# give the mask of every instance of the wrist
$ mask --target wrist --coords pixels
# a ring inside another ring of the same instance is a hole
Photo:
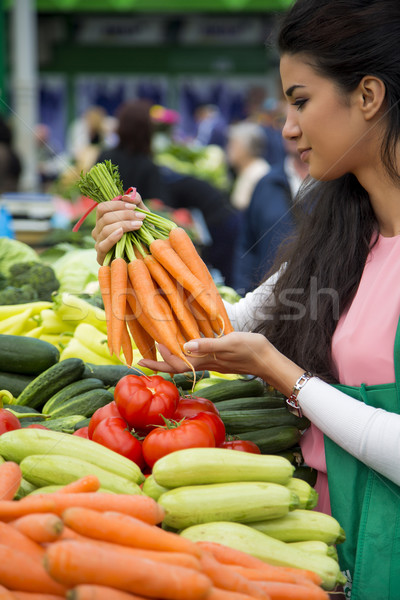
[[[299,366],[282,354],[274,347],[271,344],[267,349],[262,358],[262,371],[259,375],[262,379],[287,397],[291,395],[295,384],[304,373],[305,369]]]

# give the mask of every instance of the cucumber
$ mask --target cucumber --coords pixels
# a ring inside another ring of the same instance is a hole
[[[89,378],[85,379],[81,379],[68,385],[52,396],[45,404],[42,409],[42,413],[51,415],[55,410],[55,412],[66,403],[75,397],[88,391],[95,389],[105,389],[104,383],[100,379],[94,378]],[[69,414],[77,414],[75,411]]]
[[[122,477],[111,473],[100,467],[78,458],[53,455],[31,455],[23,459],[20,464],[20,467],[24,478],[31,483],[39,487],[50,485],[65,485],[85,476],[91,474],[97,476],[102,486],[116,493],[143,495],[143,493],[137,484]]]
[[[13,412],[13,413],[17,413],[16,415],[19,420],[22,427],[26,427],[29,425],[38,423],[45,425],[46,417],[39,412],[34,409],[30,407],[9,404],[4,406],[4,408]]]
[[[311,467],[304,465],[302,465],[295,468],[294,476],[299,479],[306,481],[309,485],[313,486],[316,484],[317,476],[317,470]]]
[[[66,433],[71,434],[75,431],[75,427],[77,423],[82,421],[85,415],[77,415],[75,414],[46,420],[43,424],[46,428],[53,431]]]
[[[45,370],[30,383],[17,398],[16,403],[22,405],[27,405],[36,408],[42,408],[45,403],[56,393],[71,383],[81,378],[86,364],[80,358],[70,358],[62,361]]]
[[[83,417],[91,417],[97,409],[102,407],[114,400],[113,394],[105,389],[92,389],[74,397],[58,407],[54,408],[52,412],[52,417],[58,418],[63,416],[74,415],[83,415]]]
[[[217,383],[194,393],[193,396],[205,398],[217,402],[225,400],[243,397],[260,396],[265,392],[265,385],[260,379],[238,379],[236,380],[226,380],[220,383]]]
[[[0,390],[7,390],[15,397],[17,397],[35,377],[35,375],[28,375],[6,372],[0,372]]]
[[[9,409],[15,412],[23,414],[34,414],[36,417],[36,414],[43,419],[44,418],[42,414],[40,412],[33,408],[29,406],[23,406],[16,404],[7,404],[3,407]]]
[[[213,522],[190,527],[179,533],[184,537],[194,542],[203,541],[215,542],[244,552],[271,564],[308,570],[316,573],[321,577],[323,587],[328,590],[333,590],[337,584],[345,584],[345,577],[341,574],[339,564],[330,557],[313,554],[291,547],[285,543],[265,535],[250,526],[239,523],[227,522]]]
[[[241,434],[237,434],[236,437],[243,440],[248,440],[254,442],[259,447],[262,454],[269,454],[282,451],[287,449],[298,443],[301,437],[301,432],[297,427],[288,425],[290,426],[281,426],[273,427],[251,431]]]
[[[346,538],[344,530],[336,519],[330,515],[316,511],[301,509],[297,509],[281,518],[266,520],[252,523],[251,526],[265,534],[285,542],[295,542],[311,540],[317,540],[322,541],[328,544],[338,544],[344,542]]]
[[[143,375],[143,372],[137,367],[133,368],[123,365],[97,365],[90,363],[86,363],[82,378],[96,378],[101,380],[106,387],[115,386],[121,378],[127,375]]]
[[[158,484],[168,488],[174,488],[182,486],[219,483],[251,481],[270,482],[286,485],[292,476],[294,469],[290,462],[279,456],[265,456],[257,454],[247,453],[224,448],[189,448],[175,451],[159,459],[153,467],[152,475]]]
[[[175,374],[172,377],[172,382],[179,388],[183,390],[191,390],[193,386],[194,377],[192,372],[187,372],[183,373]],[[210,376],[208,371],[195,371],[195,381],[198,382],[202,381],[206,381]]]
[[[316,507],[318,500],[318,494],[314,488],[305,481],[296,477],[292,477],[286,485],[290,490],[297,494],[299,498],[300,503],[298,508],[305,509],[312,509]]]
[[[144,482],[144,477],[139,468],[133,461],[95,442],[84,438],[55,431],[36,429],[17,429],[0,435],[0,455],[9,460],[19,463],[27,456],[34,454],[54,454],[79,458],[83,457],[86,461],[123,477],[138,484]]]
[[[294,426],[301,430],[307,428],[310,424],[309,420],[305,417],[300,418],[293,414],[285,407],[284,408],[260,409],[233,410],[229,411],[225,410],[220,412],[220,417],[224,423],[227,434],[239,434],[260,429],[266,429],[271,427],[284,426]]]
[[[218,402],[218,411],[237,411],[249,409],[266,409],[281,408],[286,406],[285,400],[275,396],[271,396],[263,395],[265,396],[260,396],[245,398],[238,398],[226,400]]]
[[[90,418],[88,417],[76,423],[74,427],[74,431],[76,431],[84,427],[88,427],[90,422]]]
[[[0,337],[0,371],[15,373],[20,373],[26,375],[37,375],[48,369],[59,361],[60,354],[57,348],[52,344],[43,340],[23,336],[2,334]]]
[[[165,511],[164,521],[166,525],[178,529],[189,527],[196,524],[220,521],[229,521],[245,523],[259,522],[260,515],[264,515],[261,519],[275,519],[286,514],[298,506],[298,497],[286,487],[275,483],[244,481],[240,482],[180,487],[167,491],[158,498],[158,502]]]

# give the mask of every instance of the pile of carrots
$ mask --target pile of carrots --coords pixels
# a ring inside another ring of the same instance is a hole
[[[0,465],[0,600],[58,600],[63,597],[72,600],[143,600],[150,598],[163,600],[328,600],[328,595],[320,588],[320,580],[315,573],[298,569],[273,566],[242,552],[215,543],[201,542],[195,543],[174,533],[162,530],[163,509],[151,497],[110,494],[98,492],[100,484],[96,477],[89,475],[72,483],[55,493],[29,496],[18,501],[12,500],[21,479],[21,471],[16,463],[6,462]]]
[[[102,294],[108,327],[108,343],[111,354],[119,356],[122,350],[127,364],[132,365],[132,349],[131,336],[143,357],[156,360],[156,342],[165,345],[173,355],[178,356],[193,370],[183,350],[184,343],[190,339],[219,336],[234,331],[217,288],[205,264],[185,230],[166,219],[149,211],[141,211],[147,216],[140,230],[124,234],[122,238],[108,254],[98,273],[100,289]],[[85,176],[81,176],[80,190],[97,202],[120,197],[122,190],[117,167],[106,161],[94,166]]]

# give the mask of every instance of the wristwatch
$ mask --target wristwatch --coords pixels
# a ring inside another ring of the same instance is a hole
[[[312,372],[307,371],[302,374],[296,382],[293,388],[291,395],[287,398],[286,402],[288,406],[288,410],[292,413],[299,417],[302,417],[302,411],[297,398],[300,391],[305,385],[313,376]]]

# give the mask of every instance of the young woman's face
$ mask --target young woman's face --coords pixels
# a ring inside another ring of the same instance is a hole
[[[280,68],[283,90],[289,104],[286,122],[283,128],[283,136],[288,140],[295,140],[302,160],[309,164],[309,172],[312,177],[319,180],[333,180],[348,172],[356,173],[363,162],[363,143],[367,132],[366,123],[359,108],[356,93],[344,97],[332,81],[320,75],[308,64],[297,55],[282,55]]]

